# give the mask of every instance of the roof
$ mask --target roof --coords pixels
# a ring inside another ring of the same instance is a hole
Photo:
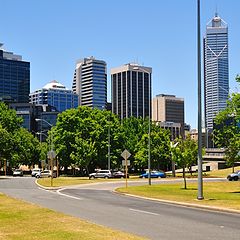
[[[55,80],[52,81],[46,84],[43,88],[44,89],[48,89],[46,90],[51,89],[55,89],[64,90],[68,90],[65,86]]]

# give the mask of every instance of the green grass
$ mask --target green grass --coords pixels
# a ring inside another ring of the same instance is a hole
[[[209,206],[220,207],[231,209],[240,210],[240,182],[205,182],[203,186],[204,194],[204,200],[200,201],[196,200],[197,196],[197,183],[187,183],[187,189],[183,189],[183,183],[171,184],[163,184],[147,186],[138,186],[125,188],[121,188],[117,189],[117,191],[146,197],[181,202],[205,205]]]
[[[26,203],[6,196],[0,193],[0,240],[50,240],[93,240],[97,239],[102,240],[136,240],[145,239],[136,236],[93,224],[88,222],[43,208],[41,208],[35,205]]]
[[[121,181],[125,181],[125,179],[90,179],[87,177],[60,177],[58,178],[53,178],[53,187],[57,187],[73,185],[84,184],[94,183],[101,182]],[[36,181],[39,183],[39,184],[45,187],[50,187],[51,185],[51,179],[49,178],[41,178]],[[139,177],[138,177],[132,176],[134,177],[129,178],[128,181],[139,180]]]

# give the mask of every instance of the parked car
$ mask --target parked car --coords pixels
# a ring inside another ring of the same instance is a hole
[[[41,172],[41,169],[33,169],[31,173],[31,176],[34,177],[35,177],[36,174]]]
[[[113,172],[112,175],[113,178],[125,178],[126,176],[125,172],[119,171],[115,171],[117,172]],[[129,178],[129,176],[127,173],[127,178]]]
[[[38,178],[42,178],[51,177],[51,171],[49,170],[42,170],[44,171],[40,171],[40,172],[35,174],[35,177]]]
[[[23,171],[20,169],[15,169],[13,172],[13,176],[15,177],[16,176],[23,176]]]
[[[89,174],[89,179],[102,178],[111,178],[112,176],[112,174],[110,170],[99,170],[94,173]]]
[[[153,170],[152,172],[151,170],[151,178],[166,178],[166,173],[162,171],[157,171]],[[142,174],[138,177],[143,178],[148,178],[149,172],[147,172]]]
[[[239,170],[234,173],[228,175],[227,178],[229,181],[233,181],[231,180],[238,181],[240,178],[240,170]]]

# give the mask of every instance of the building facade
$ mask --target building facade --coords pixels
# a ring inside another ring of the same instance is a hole
[[[180,124],[180,134],[183,138],[184,136],[184,99],[182,98],[178,98],[174,95],[172,95],[158,94],[152,101],[152,121],[158,122],[173,123]]]
[[[26,128],[26,129],[34,135],[38,137],[40,141],[45,141],[47,137],[48,132],[51,128],[51,125],[56,125],[57,117],[58,113],[59,113],[56,109],[56,108],[49,105],[41,105],[29,103],[12,103],[8,106],[12,109],[16,110],[16,112],[17,116],[22,118],[23,120],[22,127]],[[40,121],[36,121],[36,119],[43,119]]]
[[[30,103],[41,105],[49,105],[56,108],[58,112],[61,112],[71,108],[77,108],[78,106],[78,95],[74,93],[72,92],[74,91],[67,89],[64,85],[54,80],[53,81],[47,84],[41,89],[37,90],[29,95],[30,101]]]
[[[228,98],[229,90],[229,71],[228,48],[228,28],[226,23],[216,14],[207,25],[206,30],[206,35],[203,42],[204,44],[204,90],[205,96],[204,100],[205,104],[205,124],[208,134],[213,128],[213,121],[215,116],[222,110],[226,107],[226,102]]]
[[[111,69],[112,95],[112,112],[118,115],[121,119],[131,117],[131,116],[144,118],[150,116],[151,118],[151,88],[152,68],[129,63],[119,67]]]
[[[93,108],[106,109],[107,105],[107,82],[106,61],[98,60],[93,57],[89,58],[85,58],[77,62],[75,71],[74,75],[72,88],[73,92],[79,95],[79,106],[87,106]]]
[[[25,103],[29,102],[30,82],[30,62],[22,61],[22,56],[14,54],[14,53],[3,50],[3,44],[0,43],[0,100],[9,103],[13,102],[20,103]]]

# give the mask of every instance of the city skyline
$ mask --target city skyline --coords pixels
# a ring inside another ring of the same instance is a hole
[[[196,1],[179,1],[175,0],[164,2],[151,0],[151,4],[147,4],[143,1],[134,1],[129,2],[125,0],[116,3],[108,0],[96,1],[89,3],[81,1],[44,1],[38,2],[9,0],[11,1],[2,1],[1,5],[4,10],[0,17],[5,26],[0,31],[0,42],[5,43],[5,49],[22,55],[24,60],[31,62],[31,92],[39,88],[51,80],[55,79],[71,89],[72,77],[77,59],[92,56],[106,61],[108,76],[108,102],[111,98],[110,69],[131,62],[137,62],[142,65],[152,67],[153,71],[152,80],[152,97],[162,93],[175,95],[185,99],[185,122],[191,124],[192,128],[197,127],[197,84],[196,61]],[[206,24],[214,15],[217,7],[218,14],[228,23],[229,30],[230,90],[235,91],[235,77],[240,71],[240,64],[238,60],[240,53],[240,31],[238,27],[239,17],[237,11],[240,7],[240,3],[233,0],[201,0],[202,12],[201,20],[202,40],[206,29]],[[11,18],[8,17],[11,12]]]

